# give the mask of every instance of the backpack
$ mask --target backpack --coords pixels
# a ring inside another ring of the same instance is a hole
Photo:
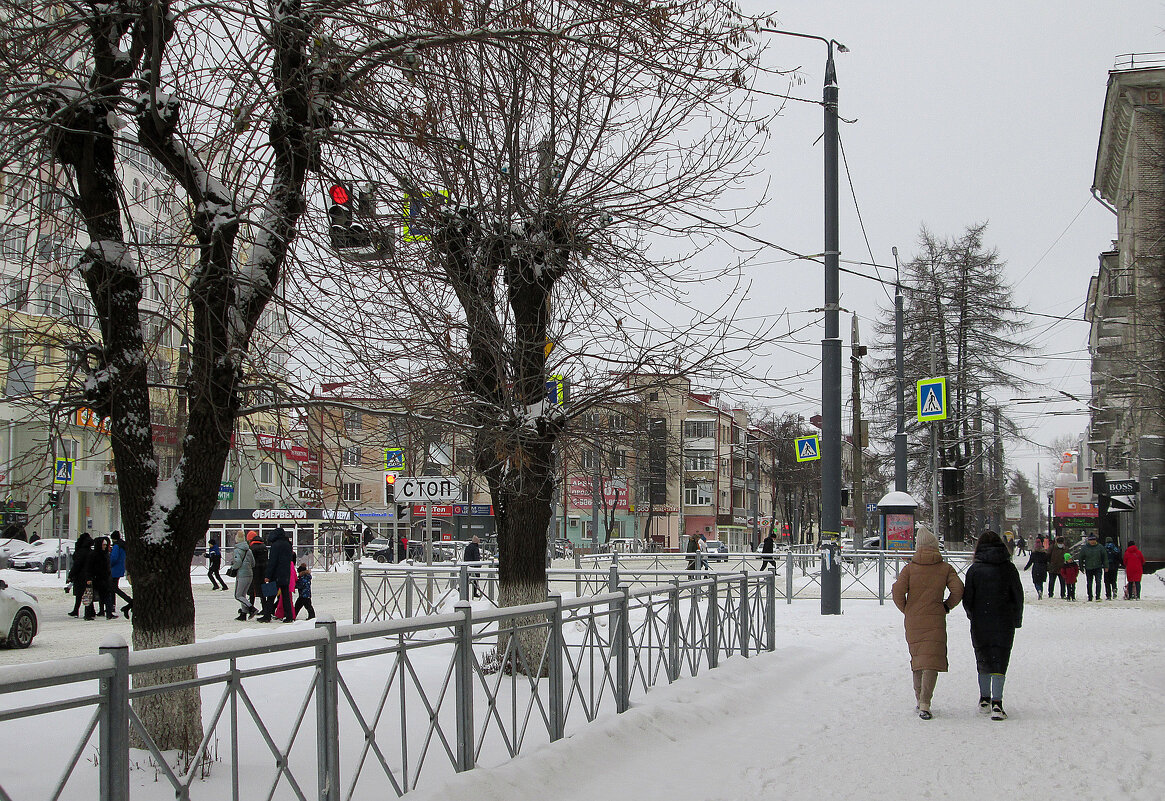
[[[1109,569],[1114,570],[1122,566],[1122,557],[1119,548],[1110,545],[1106,545],[1106,549],[1109,559]]]

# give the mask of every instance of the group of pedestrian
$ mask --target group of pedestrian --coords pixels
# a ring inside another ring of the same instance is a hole
[[[293,622],[297,613],[302,609],[308,610],[307,620],[315,617],[312,601],[310,568],[304,562],[297,566],[293,546],[285,529],[277,527],[265,541],[255,529],[238,535],[227,574],[236,581],[234,596],[241,606],[236,620],[245,621],[259,615],[258,622],[269,623],[276,617],[285,623]],[[298,592],[298,598],[292,603],[292,592]]]
[[[1018,571],[1012,563],[1009,549],[998,532],[988,531],[979,537],[965,579],[961,580],[953,567],[944,561],[936,535],[924,527],[919,527],[916,537],[916,550],[911,562],[902,570],[892,588],[893,602],[904,615],[906,638],[910,652],[917,711],[921,719],[930,720],[933,693],[939,673],[948,671],[946,616],[961,603],[970,621],[970,639],[975,654],[979,691],[978,709],[995,720],[1005,720],[1007,716],[1003,706],[1003,689],[1016,629],[1022,626],[1023,593]]]
[[[1088,601],[1100,601],[1102,582],[1106,601],[1122,597],[1118,586],[1119,570],[1124,567],[1126,575],[1126,587],[1123,598],[1139,599],[1145,559],[1135,542],[1130,540],[1123,553],[1115,539],[1110,537],[1104,545],[1100,545],[1098,537],[1095,533],[1088,535],[1078,557],[1067,547],[1064,536],[1057,536],[1045,549],[1045,544],[1037,538],[1024,570],[1032,570],[1032,579],[1039,599],[1043,598],[1044,583],[1046,578],[1048,598],[1054,597],[1057,580],[1060,585],[1060,599],[1076,601],[1076,586],[1081,569],[1085,574]]]
[[[95,539],[86,532],[80,534],[74,546],[70,567],[67,574],[65,590],[72,593],[75,599],[73,610],[67,614],[72,617],[79,617],[84,606],[84,620],[93,620],[100,616],[109,619],[118,618],[116,603],[119,597],[127,603],[122,608],[123,613],[128,619],[132,609],[132,598],[121,589],[120,580],[126,576],[126,552],[119,531],[114,530],[109,537],[101,536]]]

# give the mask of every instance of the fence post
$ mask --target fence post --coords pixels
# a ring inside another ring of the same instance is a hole
[[[719,595],[718,584],[718,574],[713,573],[708,606],[708,656],[709,668],[714,668],[718,666],[719,634],[720,616],[718,602]]]
[[[358,623],[362,622],[362,587],[361,564],[359,560],[353,560],[352,617],[352,623]]]
[[[775,573],[770,571],[765,575],[767,599],[766,620],[766,649],[771,652],[776,650],[775,643],[776,617],[775,600],[776,602],[776,578]]]
[[[608,592],[617,592],[619,589],[619,579],[617,562],[612,562],[609,568],[608,588]]]
[[[340,740],[339,735],[338,666],[335,618],[324,612],[316,620],[315,628],[324,630],[327,640],[316,648],[320,666],[316,687],[316,709],[317,717],[316,728],[319,801],[339,801],[340,796],[339,773]]]
[[[578,551],[574,551],[573,555],[575,564],[575,597],[582,597],[581,556]]]
[[[668,641],[669,654],[668,665],[668,674],[669,682],[675,682],[680,676],[681,661],[679,632],[680,628],[680,583],[678,577],[673,577],[672,586],[669,596]]]
[[[740,581],[739,600],[739,628],[740,650],[741,655],[747,658],[749,654],[750,623],[749,616],[749,582],[747,568],[742,573]]]
[[[467,601],[457,601],[454,608],[462,614],[463,620],[458,624],[455,678],[456,734],[457,771],[463,772],[474,768],[473,680],[472,623],[472,605]]]
[[[469,600],[469,584],[468,565],[459,565],[459,599],[463,601]]]
[[[411,618],[413,613],[413,573],[411,568],[405,571],[405,618]]]
[[[885,553],[879,550],[878,559],[878,571],[879,575],[878,588],[879,605],[884,605],[885,601]]]
[[[623,585],[619,589],[622,595],[619,605],[618,618],[618,637],[614,640],[617,650],[616,656],[617,712],[621,713],[627,711],[630,706],[631,673],[630,656],[630,589],[628,585]]]
[[[785,578],[786,592],[786,600],[787,604],[792,604],[793,600],[793,583],[794,561],[794,556],[792,550],[786,554],[786,574]]]
[[[118,635],[113,635],[100,648],[101,653],[111,656],[113,661],[113,676],[100,681],[103,708],[99,726],[99,801],[123,801],[129,797],[129,693],[128,643]]]
[[[549,707],[548,712],[550,741],[557,741],[564,737],[565,722],[564,705],[564,689],[565,685],[563,653],[564,641],[562,632],[563,622],[563,609],[561,592],[551,592],[548,598],[555,604],[550,623],[551,627],[548,645],[549,659]]]

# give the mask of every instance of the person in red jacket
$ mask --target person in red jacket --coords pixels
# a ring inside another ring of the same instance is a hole
[[[1075,594],[1076,584],[1079,572],[1079,567],[1070,553],[1064,553],[1064,564],[1061,569],[1060,574],[1063,587],[1067,587],[1067,600],[1072,601],[1076,600]]]
[[[1130,540],[1123,556],[1127,584],[1126,591],[1126,599],[1139,599],[1145,561],[1143,554],[1136,545],[1134,541]]]

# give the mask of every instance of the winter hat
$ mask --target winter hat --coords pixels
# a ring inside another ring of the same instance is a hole
[[[929,530],[926,526],[919,526],[916,530],[916,550],[928,549],[939,549],[939,543],[934,533]]]
[[[1073,557],[1071,553],[1065,553],[1064,556],[1064,560],[1067,564],[1067,562],[1071,562],[1073,561]]]
[[[1135,545],[1135,541],[1130,539],[1127,543],[1130,547],[1131,546]]]
[[[1097,535],[1095,534],[1091,534],[1086,538],[1090,541],[1097,541],[1098,539]]]
[[[259,536],[257,532],[253,530],[248,530],[246,536],[248,543],[252,543],[258,540]]]

